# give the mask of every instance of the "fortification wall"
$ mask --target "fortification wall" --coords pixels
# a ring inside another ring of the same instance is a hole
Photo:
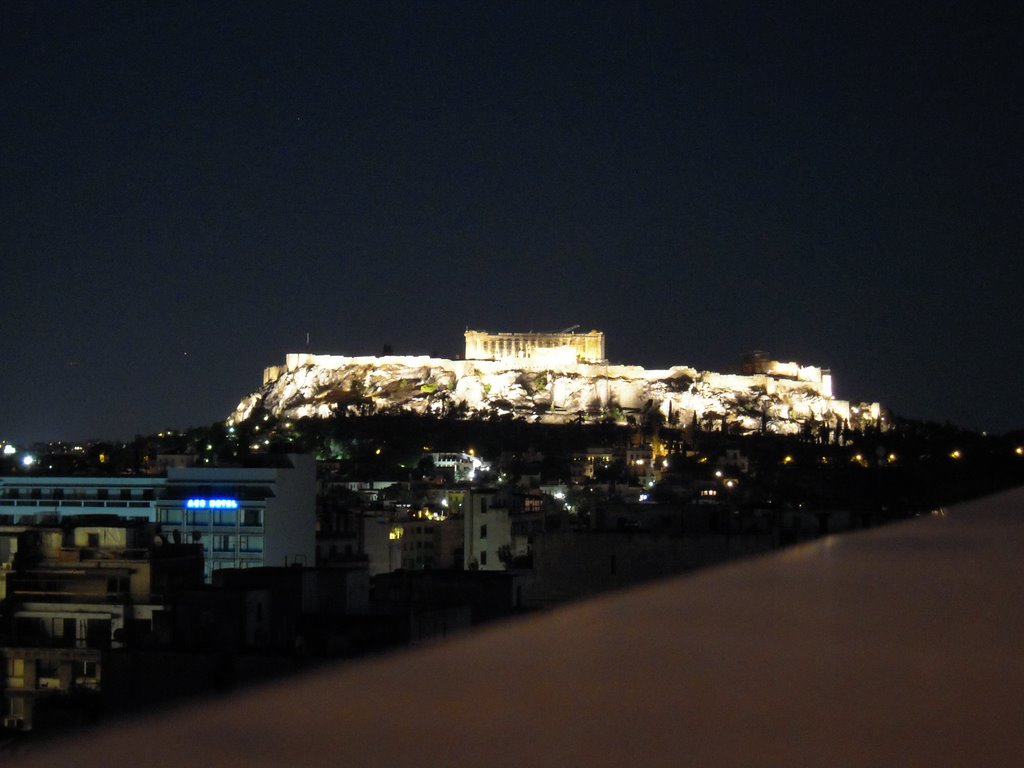
[[[454,360],[425,356],[347,356],[289,353],[284,365],[265,368],[263,389],[242,401],[232,418],[241,421],[256,405],[294,417],[329,417],[341,409],[357,409],[368,403],[375,409],[400,409],[423,413],[443,413],[453,407],[467,408],[469,412],[510,413],[555,424],[578,417],[625,420],[625,413],[637,413],[653,406],[667,419],[710,419],[712,423],[737,425],[744,431],[760,430],[768,417],[775,432],[797,433],[807,421],[829,424],[878,422],[882,411],[878,403],[856,404],[832,398],[831,374],[816,367],[780,368],[778,376],[769,373],[725,374],[678,366],[667,369],[645,369],[640,366],[574,362],[556,366],[542,358],[487,360]]]

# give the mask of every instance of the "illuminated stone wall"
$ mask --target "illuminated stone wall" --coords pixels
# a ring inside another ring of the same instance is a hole
[[[466,347],[465,358],[471,360],[492,360],[525,359],[540,357],[550,360],[551,364],[562,364],[576,362],[596,363],[605,361],[605,342],[603,332],[593,330],[587,333],[524,333],[504,332],[494,333],[466,330],[465,335]]]
[[[510,415],[551,424],[581,419],[624,422],[652,406],[670,423],[687,424],[696,419],[716,428],[796,434],[812,423],[830,427],[884,425],[883,409],[876,403],[852,403],[834,398],[831,372],[825,368],[778,361],[760,350],[746,355],[741,374],[725,374],[679,366],[657,371],[634,365],[612,365],[605,360],[604,333],[595,330],[587,333],[492,333],[466,330],[466,359],[458,360],[409,355],[351,357],[302,353],[288,354],[284,365],[265,368],[262,389],[243,399],[227,422],[245,421],[257,406],[290,418],[327,418],[335,415],[398,410],[441,416],[456,408],[465,414]]]

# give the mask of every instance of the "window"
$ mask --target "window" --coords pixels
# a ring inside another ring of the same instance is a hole
[[[11,717],[24,718],[26,711],[24,698],[19,696],[13,696],[8,698],[8,713]]]
[[[59,662],[55,660],[44,659],[37,661],[37,684],[39,688],[60,688],[60,666]]]
[[[77,621],[73,618],[54,618],[52,624],[51,633],[53,647],[66,647],[71,648],[75,647],[76,641],[76,627]]]
[[[487,537],[487,526],[488,525],[484,524],[480,526],[480,538],[482,539],[486,539]]]
[[[183,521],[183,512],[181,509],[173,508],[165,508],[158,511],[158,522],[160,523],[174,525],[181,525]]]
[[[244,535],[239,537],[239,550],[242,552],[263,552],[263,536]],[[332,544],[332,551],[337,548]],[[222,537],[226,539],[231,537]]]
[[[94,681],[98,679],[98,664],[94,661],[75,661],[73,664],[73,678],[77,684],[81,684],[87,681]]]
[[[234,552],[234,537],[225,535],[215,535],[213,538],[213,548],[215,552]]]
[[[483,549],[480,553],[480,565],[483,566],[487,565],[487,551]]]
[[[188,511],[189,523],[198,526],[207,526],[209,523],[209,511],[204,509],[194,509]]]
[[[99,533],[87,533],[87,546],[90,548],[98,548],[100,545],[100,538]]]
[[[24,660],[20,658],[9,658],[7,661],[7,687],[19,688],[24,686]]]
[[[242,526],[254,527],[262,525],[261,510],[257,509],[242,509]]]
[[[213,522],[215,526],[236,526],[238,519],[237,510],[233,509],[217,509],[213,511]]]
[[[84,647],[103,649],[109,648],[111,636],[111,621],[102,619],[88,619],[84,621],[85,627]],[[82,647],[81,640],[78,647]]]

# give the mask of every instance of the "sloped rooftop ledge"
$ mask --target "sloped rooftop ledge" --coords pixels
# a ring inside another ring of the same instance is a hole
[[[1019,765],[1024,744],[1024,488],[924,518],[867,532],[831,537],[777,553],[602,597],[457,637],[437,645],[363,662],[99,730],[12,761],[23,766],[106,766],[119,755],[137,766],[474,766],[575,765],[608,766],[910,766]]]

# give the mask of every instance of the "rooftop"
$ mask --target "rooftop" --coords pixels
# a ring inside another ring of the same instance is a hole
[[[1024,753],[1024,664],[1020,649],[1024,629],[1024,488],[885,528],[823,539],[768,555],[629,590],[465,634],[436,645],[325,670],[297,679],[99,730],[20,758],[18,766],[108,766],[112,754],[131,754],[135,765],[337,766],[339,760],[356,765],[636,765],[759,766],[1014,765]]]

